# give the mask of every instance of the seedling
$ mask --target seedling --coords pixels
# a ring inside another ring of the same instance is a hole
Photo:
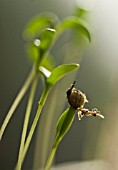
[[[59,22],[58,18],[55,14],[49,13],[41,14],[43,15],[38,15],[31,20],[27,25],[23,33],[24,40],[26,41],[26,50],[29,57],[33,62],[33,66],[31,71],[21,89],[15,99],[8,113],[7,114],[5,119],[0,130],[0,139],[2,139],[4,133],[10,120],[15,112],[16,109],[20,103],[27,90],[30,88],[29,98],[28,99],[22,132],[21,141],[19,149],[18,159],[15,170],[21,170],[25,158],[32,139],[34,133],[37,125],[38,124],[43,107],[45,107],[45,103],[52,88],[59,80],[69,73],[79,68],[79,64],[75,63],[65,64],[62,63],[61,65],[54,68],[52,64],[50,56],[51,56],[51,50],[56,42],[60,34],[68,29],[72,29],[87,38],[90,43],[91,39],[88,27],[86,20],[82,18],[82,13],[80,15],[68,17]],[[51,166],[56,150],[60,142],[71,126],[72,123],[77,110],[79,119],[85,116],[98,116],[104,118],[97,109],[90,111],[84,108],[84,103],[87,102],[86,95],[81,92],[74,87],[75,81],[67,92],[67,96],[68,100],[70,106],[64,112],[59,119],[57,123],[57,128],[54,142],[51,153],[45,165],[45,170],[49,170]],[[40,98],[37,107],[37,111],[36,113],[28,134],[27,133],[28,125],[35,95],[36,91],[37,84],[39,80],[38,77],[44,75],[44,87]]]

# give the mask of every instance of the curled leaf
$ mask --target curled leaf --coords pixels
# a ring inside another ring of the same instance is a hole
[[[42,13],[44,14],[40,14],[31,19],[27,24],[23,33],[23,36],[25,40],[30,40],[34,38],[44,29],[48,27],[54,28],[55,25],[58,20],[57,16],[55,14],[51,13]]]
[[[61,32],[66,30],[67,29],[73,28],[78,30],[79,32],[80,30],[80,34],[81,33],[90,41],[91,41],[91,37],[89,31],[88,25],[86,21],[84,19],[74,16],[72,17],[68,17],[61,22],[57,27],[57,31]]]
[[[75,114],[76,110],[72,107],[71,106],[66,110],[64,112],[60,117],[57,123],[57,128],[56,132],[55,143],[59,143],[67,132],[71,126],[74,119]]]
[[[40,38],[39,36],[40,40],[41,44],[40,43],[40,48],[45,51],[51,44],[52,40],[53,40],[56,30],[55,29],[47,28],[40,34]]]
[[[56,152],[58,146],[60,142],[64,136],[70,128],[74,119],[75,114],[76,110],[74,108],[70,107],[64,111],[60,117],[57,123],[57,127],[56,132],[55,141],[54,141],[52,149],[49,157],[47,161],[46,165],[44,169],[47,170],[49,170],[53,161],[54,156]]]

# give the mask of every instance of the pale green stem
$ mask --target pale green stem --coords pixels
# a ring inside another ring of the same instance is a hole
[[[33,68],[25,82],[18,94],[13,103],[8,113],[7,114],[7,115],[4,121],[0,130],[0,139],[1,141],[4,132],[12,116],[14,112],[21,100],[28,89],[30,85],[33,80],[35,72],[34,71],[34,66]]]
[[[27,129],[30,115],[33,103],[34,97],[36,90],[38,76],[36,72],[36,74],[33,82],[31,89],[28,101],[26,112],[24,122],[22,133],[21,141],[19,153],[18,162],[19,162],[21,155],[23,151],[24,146],[26,137]],[[19,169],[21,169],[20,166]]]
[[[25,157],[30,144],[32,138],[36,127],[40,116],[41,112],[46,100],[49,90],[46,88],[43,93],[41,98],[39,102],[38,109],[36,113],[36,115],[33,122],[29,133],[25,144],[19,160],[19,161],[16,166],[16,170],[20,170],[19,167],[21,168]]]
[[[48,159],[45,167],[44,170],[50,170],[54,157],[59,143],[55,143],[52,148],[50,155]]]

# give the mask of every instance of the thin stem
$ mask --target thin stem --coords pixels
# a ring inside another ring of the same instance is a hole
[[[58,143],[55,143],[55,145],[53,145],[50,155],[48,159],[45,167],[44,170],[50,170],[54,157],[58,146]]]
[[[4,132],[12,116],[14,112],[21,100],[28,89],[34,77],[35,72],[34,71],[34,66],[33,68],[25,82],[18,94],[15,99],[8,113],[7,114],[7,115],[4,121],[0,130],[0,139],[1,141]]]
[[[41,112],[46,100],[49,90],[46,88],[43,93],[41,98],[39,102],[38,109],[36,113],[36,115],[33,122],[29,133],[25,144],[21,155],[19,161],[16,166],[16,170],[20,170],[19,167],[21,168],[26,154],[30,144],[32,138],[36,127],[40,116]]]
[[[23,129],[22,134],[20,147],[18,161],[19,162],[22,152],[24,147],[26,136],[28,124],[31,111],[33,103],[34,97],[36,90],[38,76],[36,72],[35,78],[32,85],[28,101],[26,112],[25,116]],[[20,170],[20,167],[19,168]]]

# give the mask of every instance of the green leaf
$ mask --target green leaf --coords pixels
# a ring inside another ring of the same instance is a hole
[[[53,39],[55,35],[55,30],[53,29],[47,28],[41,32],[40,37],[35,39],[29,43],[28,43],[26,47],[26,51],[29,57],[32,61],[39,61],[39,57],[41,57],[40,59],[40,63],[43,59],[44,57],[45,59],[45,55],[48,49],[52,44]]]
[[[47,28],[41,33],[39,38],[41,43],[40,46],[41,50],[45,52],[49,47],[51,44],[55,35],[56,31],[55,29]]]
[[[57,81],[58,81],[64,76],[68,73],[75,70],[79,68],[79,64],[64,64],[62,65],[61,65],[55,68],[51,73],[51,74],[47,80],[47,85],[55,85],[53,84],[57,83]]]
[[[90,42],[91,40],[91,38],[88,27],[88,24],[85,22],[86,21],[81,18],[74,16],[73,17],[69,17],[63,20],[57,27],[57,32],[61,32],[66,30],[67,29],[73,28],[78,30],[78,32],[79,30],[81,34],[82,33]]]
[[[59,144],[59,143],[67,132],[71,126],[74,119],[75,114],[76,110],[70,106],[66,111],[65,109],[65,111],[60,117],[57,123],[57,127],[55,139],[55,144]]]
[[[49,48],[52,44],[53,39],[55,35],[55,31],[54,29],[46,28],[45,31],[44,29],[40,35],[40,37],[35,39],[31,42],[27,44],[26,49],[28,55],[31,60],[35,61],[39,61],[39,57],[41,57],[40,60],[40,62],[45,63],[43,62],[47,63],[49,59],[46,61],[43,59],[45,58],[47,54],[46,53]]]
[[[52,13],[44,13],[39,15],[38,15],[31,19],[27,24],[23,33],[23,36],[25,40],[30,40],[34,38],[45,28],[49,27],[54,28],[55,25],[58,20],[58,19],[56,15]]]
[[[32,42],[30,43],[28,43],[26,47],[26,51],[28,56],[30,60],[34,62],[35,61],[39,61],[40,53],[40,51],[38,47]],[[36,40],[35,39],[35,41],[36,41]]]
[[[46,163],[46,165],[44,169],[45,170],[49,170],[53,161],[54,156],[56,152],[58,146],[60,142],[64,136],[70,128],[74,119],[76,110],[74,108],[70,107],[60,116],[60,117],[57,123],[57,127],[56,132],[55,141],[54,141],[52,149],[48,159]]]

